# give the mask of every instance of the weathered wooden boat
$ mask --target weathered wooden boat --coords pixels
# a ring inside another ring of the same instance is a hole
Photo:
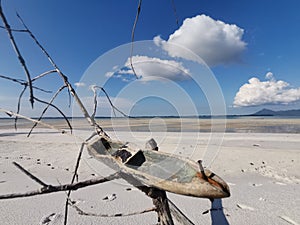
[[[86,146],[90,155],[104,163],[115,170],[128,174],[140,182],[140,184],[150,187],[154,187],[159,189],[178,194],[203,198],[224,198],[230,196],[229,188],[225,181],[211,171],[207,169],[199,169],[199,164],[191,160],[184,157],[166,153],[159,151],[136,149],[131,148],[128,144],[113,141],[105,137],[98,137]],[[203,166],[200,163],[200,168]]]

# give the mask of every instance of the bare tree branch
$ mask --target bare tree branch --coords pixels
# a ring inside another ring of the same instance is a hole
[[[82,210],[77,206],[75,204],[71,204],[72,207],[77,211],[79,215],[89,216],[98,217],[123,217],[137,215],[145,214],[146,213],[156,211],[156,208],[154,207],[147,209],[146,209],[142,211],[133,212],[125,214],[126,213],[119,213],[108,215],[110,214],[101,214],[86,212]]]
[[[72,126],[69,121],[65,114],[56,106],[50,102],[47,102],[42,100],[35,97],[34,98],[35,100],[42,103],[47,104],[47,107],[46,108],[50,106],[56,109],[63,117],[67,123],[69,128],[72,134]],[[58,91],[57,95],[59,93]],[[53,100],[55,99],[50,99]]]
[[[71,182],[72,185],[77,177],[77,182],[78,180],[78,171],[82,154],[87,141],[88,141],[96,135],[98,134],[97,132],[93,132],[93,134],[84,141],[86,142],[82,142],[80,149],[78,154],[76,163],[73,175]],[[67,194],[67,196],[65,204],[64,221],[64,225],[67,225],[68,214],[69,198],[70,200],[71,191],[73,190],[69,190]],[[119,174],[117,174],[118,176],[119,178]]]
[[[109,96],[103,87],[97,87],[100,88],[103,93],[104,93],[110,104],[113,109],[115,117],[116,115],[115,110],[122,114],[123,116],[128,117],[130,117],[124,113],[116,107],[114,105],[111,100]]]
[[[71,180],[71,183],[72,185],[77,177],[77,181],[78,179],[78,170],[80,163],[81,158],[83,150],[84,150],[84,147],[86,143],[84,141],[81,145],[77,158],[77,159],[74,171],[73,176]],[[68,214],[69,199],[71,194],[71,190],[69,190],[67,194],[67,196],[65,204],[64,221],[64,225],[66,225],[67,224]],[[94,136],[94,133],[91,135]]]
[[[25,92],[28,86],[28,82],[24,80],[20,79],[17,79],[1,75],[0,74],[0,78],[6,79],[20,84],[24,86],[24,87],[21,92],[18,98],[17,108],[17,112],[15,113],[19,114],[20,113],[21,103],[21,102],[23,95]],[[42,89],[38,87],[32,86],[32,87],[36,89],[47,93],[51,93],[51,91],[49,91]],[[16,115],[14,125],[15,129],[17,129],[17,124],[18,118]],[[49,73],[49,72],[50,71],[46,72]]]
[[[97,87],[96,85],[92,85],[91,88],[93,92],[93,99],[94,103],[93,112],[91,116],[92,119],[95,119],[95,117],[97,109],[97,104],[98,106],[97,101],[97,92],[96,87]]]
[[[28,68],[27,67],[26,63],[20,51],[12,33],[10,26],[4,14],[2,9],[1,2],[0,3],[0,16],[4,24],[4,26],[7,32],[12,45],[21,64],[27,77],[29,89],[30,91],[30,100],[31,106],[33,109],[34,101],[33,89],[32,85],[31,76]]]
[[[67,133],[65,130],[61,129],[58,128],[49,124],[45,123],[41,121],[36,120],[17,113],[15,113],[11,111],[0,108],[0,111],[5,113],[11,117],[14,116],[28,120],[32,122],[37,123],[44,126],[54,130],[60,131],[59,132],[64,134]]]
[[[71,180],[71,183],[72,185],[77,177],[77,182],[78,180],[78,171],[82,154],[87,141],[88,141],[96,135],[98,134],[97,132],[93,132],[93,134],[84,141],[86,142],[82,142],[77,158],[77,159],[74,171],[73,176]],[[67,196],[65,204],[64,221],[64,225],[68,224],[67,223],[68,215],[68,211],[69,201],[71,193],[72,190],[69,190],[67,194]],[[119,174],[118,175],[119,177]]]
[[[13,32],[28,32],[28,30],[22,29],[9,29]],[[6,29],[6,27],[2,26],[0,26],[1,29]]]
[[[179,29],[179,21],[177,13],[176,6],[174,0],[171,0],[171,2],[174,14],[176,21],[177,26]]]
[[[65,88],[67,87],[65,85],[63,86],[57,90],[57,92],[53,95],[52,99],[48,102],[47,106],[46,106],[38,119],[39,122],[41,120],[43,116],[51,105],[52,103],[60,92]],[[27,136],[29,137],[34,128],[36,127],[38,123],[34,123],[34,124],[29,132]],[[72,132],[72,127],[70,123],[68,123],[68,124],[70,128],[71,134]],[[67,118],[66,120],[68,122],[69,122]]]
[[[74,98],[78,105],[84,116],[90,124],[92,126],[94,126],[98,133],[103,135],[108,136],[101,127],[97,124],[95,120],[93,120],[84,106],[82,102],[76,93],[74,89],[70,83],[69,82],[67,76],[63,74],[63,73],[56,64],[52,58],[42,45],[40,43],[27,26],[19,14],[17,14],[17,16],[22,24],[27,31],[28,29],[28,33],[30,36],[41,50],[44,53],[51,64],[55,69],[56,71],[60,76],[63,80],[63,81],[68,88],[69,91]]]
[[[25,92],[26,88],[27,90],[27,85],[24,85],[24,87],[20,94],[18,98],[17,109],[17,114],[21,113],[20,112],[21,102],[22,97]],[[14,124],[15,130],[17,130],[17,126],[18,116],[16,116],[15,119]]]
[[[183,225],[196,225],[178,208],[169,198],[168,200],[171,213],[175,219]]]
[[[20,165],[16,162],[13,162],[14,165],[24,173],[36,182],[44,187],[47,187],[48,185],[35,176],[25,169]]]
[[[13,78],[2,75],[0,75],[0,79],[1,78],[5,79],[21,84],[19,85],[28,86],[28,82],[24,80],[20,79]],[[46,90],[39,87],[33,85],[33,87],[32,85],[33,89],[36,89],[41,91],[44,92],[48,93],[52,93],[52,91]]]
[[[109,102],[109,103],[113,110],[115,118],[116,116],[116,115],[115,111],[119,112],[121,114],[125,117],[129,117],[129,116],[117,108],[112,102],[108,94],[103,87],[98,86],[94,85],[93,84],[92,90],[93,88],[94,96],[94,109],[93,114],[95,114],[96,113],[97,101],[95,98],[96,98],[96,90],[97,88],[101,90],[105,95]]]
[[[52,73],[56,73],[58,71],[54,70],[50,70],[48,71],[47,71],[33,78],[32,81],[33,82],[36,80],[45,76]]]
[[[48,185],[37,190],[27,192],[23,193],[14,193],[10,194],[0,195],[0,200],[7,199],[19,198],[48,194],[58,192],[74,190],[77,190],[85,187],[94,185],[107,182],[115,179],[119,179],[119,177],[117,173],[115,173],[111,175],[104,178],[96,178],[83,181],[71,184],[57,185],[59,186]]]
[[[139,79],[139,78],[136,73],[134,68],[132,60],[133,54],[134,41],[135,33],[136,26],[138,21],[141,9],[142,0],[139,0],[137,11],[134,23],[132,30],[131,39],[131,47],[130,58],[130,62],[131,68],[136,78]]]
[[[45,93],[52,93],[52,91],[43,89],[43,88],[38,87],[34,86],[32,86],[34,90],[35,89]]]
[[[0,78],[6,79],[11,81],[16,82],[22,85],[23,85],[28,82],[25,81],[25,80],[13,78],[2,75],[0,75]]]

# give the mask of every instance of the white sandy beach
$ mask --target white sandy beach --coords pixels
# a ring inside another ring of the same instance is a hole
[[[222,142],[220,140],[221,134],[211,137],[210,133],[200,133],[190,132],[179,133],[175,132],[164,133],[156,132],[151,133],[141,132],[128,133],[124,132],[112,133],[110,135],[124,141],[131,141],[143,147],[145,142],[152,137],[158,142],[161,151],[171,152],[197,160],[207,156],[211,170],[224,179],[230,186],[231,196],[218,202],[223,208],[218,205],[216,210],[207,211],[212,207],[209,200],[176,195],[168,192],[168,196],[195,224],[232,225],[274,225],[300,224],[300,134],[275,133],[226,133]],[[80,144],[80,140],[68,135],[63,135],[50,130],[40,128],[35,130],[30,138],[26,138],[27,129],[20,129],[16,132],[12,129],[0,129],[0,194],[29,191],[39,188],[38,184],[31,180],[13,165],[13,160],[47,183],[56,184],[70,182]],[[153,206],[151,199],[147,197],[140,191],[121,180],[111,182],[86,188],[73,192],[71,196],[76,205],[85,211],[106,214],[127,213],[144,210]],[[62,224],[64,211],[65,193],[60,192],[47,195],[18,199],[0,201],[0,220],[2,225],[45,224]],[[156,224],[157,217],[155,212],[135,216],[107,218],[80,216],[74,209],[70,208],[68,224]],[[113,172],[108,168],[90,157],[85,151],[80,168],[79,179],[83,180],[97,176],[106,176]],[[74,134],[83,137],[88,137],[89,131],[81,131]],[[213,154],[205,153],[207,146]],[[218,151],[215,161],[210,161]],[[108,200],[103,200],[106,196],[113,197]]]

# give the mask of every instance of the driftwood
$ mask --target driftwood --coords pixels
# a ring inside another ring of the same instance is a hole
[[[0,3],[0,16],[3,22],[5,30],[7,31],[8,35],[14,50],[21,65],[26,75],[27,79],[27,85],[29,86],[30,98],[30,102],[33,109],[34,102],[33,87],[32,82],[31,75],[24,59],[19,49],[12,32],[10,25],[7,20],[5,15],[3,12],[1,4],[1,0]],[[27,87],[26,85],[25,87]],[[24,89],[25,91],[25,88]]]
[[[125,144],[121,142],[113,141],[108,138],[96,136],[87,146],[88,151],[91,156],[100,161],[117,171],[129,174],[135,179],[139,181],[143,186],[153,187],[178,194],[196,197],[213,199],[214,198],[224,198],[230,196],[229,188],[225,181],[209,170],[203,168],[200,160],[200,169],[197,163],[181,156],[150,150],[133,149],[129,144]]]
[[[96,178],[83,181],[71,184],[56,185],[47,184],[42,181],[20,165],[18,163],[14,162],[14,166],[15,165],[23,172],[33,180],[42,186],[40,189],[23,193],[14,193],[10,194],[0,195],[0,200],[7,199],[19,198],[28,197],[53,193],[57,192],[77,190],[86,187],[103,183],[107,182],[112,180],[121,178],[118,173],[115,173],[109,176],[102,178]]]
[[[152,139],[146,143],[152,150],[148,150],[132,149],[128,143],[125,144],[121,142],[111,141],[109,138],[97,137],[86,146],[90,155],[117,171],[122,178],[145,193],[147,196],[151,197],[156,208],[159,224],[166,225],[174,225],[166,193],[167,190],[175,193],[197,197],[203,197],[212,199],[217,198],[230,197],[229,186],[220,178],[208,170],[204,170],[200,160],[200,171],[197,172],[195,168],[197,164],[185,158],[160,152],[157,152],[158,148],[155,141]],[[160,177],[171,164],[168,160],[174,158],[178,161],[183,161],[182,168],[175,168],[179,171],[171,171],[170,177]],[[177,219],[183,224],[193,224],[186,216],[182,216],[182,212],[172,203],[172,208],[175,213]],[[161,161],[154,161],[146,162],[151,159],[151,155],[156,159],[167,160],[166,168]],[[160,166],[157,173],[151,173],[151,167]],[[185,169],[190,167],[190,171]]]

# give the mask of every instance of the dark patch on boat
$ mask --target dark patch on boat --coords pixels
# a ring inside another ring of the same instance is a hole
[[[126,165],[131,166],[139,167],[140,166],[146,161],[146,159],[143,153],[143,151],[139,150],[137,153],[126,162]]]
[[[126,162],[127,159],[133,155],[128,151],[123,149],[119,150],[118,150],[111,155],[115,157],[119,157],[121,158],[123,163]]]

